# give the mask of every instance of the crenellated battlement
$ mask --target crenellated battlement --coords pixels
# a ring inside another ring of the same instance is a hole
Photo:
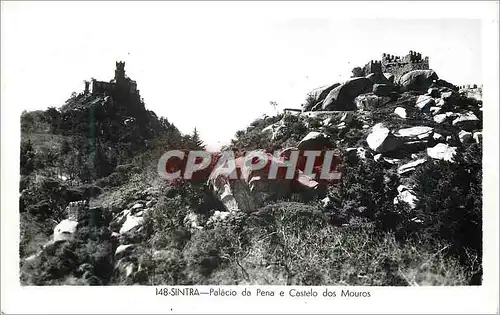
[[[468,84],[466,85],[462,85],[458,86],[460,90],[465,89],[476,89],[481,88],[482,90],[483,85],[481,84],[482,85],[472,84]]]
[[[363,69],[364,74],[366,75],[372,73],[377,73],[382,72],[382,61],[372,60],[366,64]]]
[[[391,54],[385,53],[382,54],[382,71],[393,74],[396,81],[402,76],[406,73],[415,70],[429,70],[429,57],[422,58],[422,54],[416,51],[410,50],[408,54],[404,56],[396,56]]]
[[[116,62],[115,77],[108,82],[104,81],[98,81],[92,78],[91,85],[91,94],[105,94],[112,95],[116,92],[124,93],[124,92],[137,97],[140,98],[139,90],[137,89],[137,85],[136,81],[132,80],[125,75],[125,62]],[[85,81],[85,93],[89,93],[89,85],[88,81]]]
[[[372,73],[389,73],[393,74],[396,81],[403,75],[408,72],[415,70],[425,70],[429,69],[429,57],[422,58],[422,54],[416,51],[410,50],[408,54],[404,56],[400,56],[394,55],[387,53],[383,53],[381,61],[372,60],[365,65],[362,70],[364,75],[368,75]]]

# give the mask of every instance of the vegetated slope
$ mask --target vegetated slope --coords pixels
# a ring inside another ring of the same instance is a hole
[[[44,237],[65,217],[67,202],[88,199],[90,203],[72,203],[79,211],[78,226],[70,240],[45,243],[44,250],[30,249],[30,245],[44,239],[30,235],[21,256],[34,255],[22,262],[22,282],[28,284],[144,284],[149,285],[214,284],[364,285],[464,285],[481,283],[482,263],[481,223],[482,219],[482,150],[480,138],[482,103],[469,98],[463,93],[437,84],[420,91],[397,91],[401,86],[395,83],[396,94],[386,98],[369,91],[356,96],[354,111],[305,112],[294,115],[288,113],[259,119],[244,130],[237,132],[229,148],[242,150],[263,149],[272,150],[295,146],[312,131],[324,134],[331,146],[343,151],[342,182],[329,185],[311,200],[306,201],[294,195],[267,202],[264,206],[248,213],[227,211],[224,204],[202,183],[183,181],[169,183],[159,180],[155,172],[157,160],[163,149],[193,147],[193,138],[183,137],[174,127],[138,110],[140,119],[120,108],[121,115],[103,108],[93,124],[88,124],[90,112],[68,115],[81,118],[82,126],[70,132],[53,129],[53,133],[69,136],[95,134],[101,148],[118,147],[116,161],[101,155],[113,168],[95,168],[93,177],[72,174],[80,183],[75,188],[47,174],[40,183],[35,178],[51,167],[60,168],[59,164],[47,166],[47,160],[35,167],[28,173],[23,194],[32,193],[31,199],[22,196],[26,224],[42,225]],[[431,150],[444,145],[455,153],[450,161]],[[134,130],[118,126],[130,116],[140,122]],[[90,104],[96,100],[80,96],[80,101],[74,97],[72,104]],[[466,124],[455,119],[467,116],[471,111],[476,118]],[[71,152],[85,150],[87,144],[80,142],[72,147]],[[36,161],[31,150],[24,150],[25,160]],[[426,99],[432,98],[432,106],[421,107],[422,96]],[[384,136],[377,135],[381,127],[389,130]],[[378,136],[379,148],[368,138]],[[317,105],[319,100],[309,97],[308,101]],[[98,104],[113,104],[103,98]],[[404,130],[412,127],[430,127],[421,129]],[[36,228],[23,229],[29,234]],[[404,109],[404,118],[397,113]],[[119,137],[108,130],[117,130]]]

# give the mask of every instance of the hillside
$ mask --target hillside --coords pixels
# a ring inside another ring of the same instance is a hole
[[[236,133],[229,149],[238,158],[252,150],[289,152],[309,150],[335,150],[340,180],[324,180],[313,177],[303,180],[304,168],[300,166],[292,180],[273,180],[264,172],[250,172],[246,178],[231,180],[219,173],[220,165],[211,164],[206,171],[212,175],[201,180],[167,181],[158,176],[157,167],[160,156],[170,149],[203,149],[198,134],[183,135],[166,119],[151,112],[133,89],[76,93],[58,109],[26,113],[22,115],[20,211],[21,215],[21,282],[26,285],[108,285],[255,284],[324,285],[480,285],[482,279],[482,104],[480,88],[460,88],[438,77],[421,58],[411,55],[408,62],[416,62],[416,69],[406,65],[390,73],[382,72],[375,62],[354,69],[352,78],[346,82],[332,83],[307,94],[301,111],[260,118]],[[382,66],[389,71],[393,61],[383,59]]]

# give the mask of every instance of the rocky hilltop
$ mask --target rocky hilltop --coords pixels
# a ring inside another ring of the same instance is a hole
[[[161,180],[156,172],[158,157],[167,149],[203,149],[198,135],[183,135],[164,118],[157,118],[134,93],[130,96],[88,91],[75,95],[63,107],[42,112],[25,113],[22,118],[23,134],[21,156],[21,281],[25,284],[79,284],[83,285],[162,284],[411,285],[481,285],[482,263],[482,104],[480,87],[459,87],[442,79],[431,69],[413,69],[407,64],[415,61],[425,68],[429,64],[414,54],[402,61],[384,54],[383,69],[393,69],[393,61],[402,65],[395,73],[383,72],[376,61],[354,71],[351,80],[331,84],[309,92],[301,110],[257,119],[245,129],[238,131],[228,148],[239,158],[247,151],[257,149],[270,153],[278,150],[284,155],[294,150],[338,150],[337,164],[342,177],[331,182],[298,175],[292,180],[270,180],[265,172],[251,172],[241,179],[230,181],[218,175],[216,166],[211,166],[209,179],[172,182]],[[94,158],[88,163],[77,162],[87,154]]]

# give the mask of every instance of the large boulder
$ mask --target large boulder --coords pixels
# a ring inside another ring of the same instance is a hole
[[[431,96],[427,95],[421,95],[417,98],[415,106],[423,112],[425,113],[429,113],[430,112],[430,108],[435,105],[435,101],[434,100]]]
[[[77,221],[65,219],[66,220],[63,220],[54,228],[53,241],[57,241],[68,240],[72,239],[73,236],[76,231],[76,230],[78,223]]]
[[[373,85],[373,93],[378,96],[391,96],[394,91],[395,93],[395,87],[391,84],[381,84],[377,83]]]
[[[370,148],[374,151],[378,153],[390,152],[397,149],[401,147],[402,141],[391,133],[389,129],[385,127],[381,122],[372,127],[372,132],[368,135],[366,140]]]
[[[445,122],[448,121],[452,121],[450,120],[460,115],[457,113],[449,112],[445,112],[447,113],[438,114],[433,117],[433,119],[435,122],[440,124]]]
[[[395,79],[394,75],[391,73],[383,73],[383,74],[388,81],[392,83],[394,83],[394,79]]]
[[[354,99],[358,96],[365,93],[371,92],[373,84],[369,79],[361,77],[357,78],[354,78],[347,81],[343,84],[337,87],[330,91],[323,102],[323,110],[339,110],[343,111],[348,110],[355,110],[356,106],[354,103]]]
[[[435,83],[435,85],[440,86],[438,87],[443,87],[448,88],[452,90],[457,91],[459,90],[459,88],[453,84],[442,79],[437,79]]]
[[[285,178],[287,170],[285,161],[278,159],[267,153],[263,153],[262,156],[265,160],[265,167],[254,170],[250,168],[244,167],[245,161],[244,157],[237,158],[228,164],[233,164],[234,168],[233,171],[236,176],[232,177],[228,172],[227,165],[220,165],[215,168],[210,175],[208,183],[212,189],[214,194],[222,203],[228,212],[234,212],[239,211],[248,212],[252,212],[262,206],[266,201],[288,196],[292,192],[292,188],[295,187],[309,191],[317,189],[317,183],[313,180],[302,179],[301,181],[295,180],[300,177],[298,168],[294,172],[294,179],[289,179]],[[278,170],[277,177],[273,179],[268,178],[271,163],[275,163],[279,166]]]
[[[419,159],[414,161],[413,161],[400,166],[398,169],[398,174],[401,175],[405,175],[414,171],[416,168],[418,166],[425,163],[426,161],[426,159]]]
[[[408,152],[417,152],[424,151],[429,145],[429,141],[427,140],[418,140],[414,141],[411,141],[405,142],[403,148]]]
[[[409,188],[403,185],[399,185],[397,189],[398,190],[398,194],[394,199],[394,204],[404,203],[408,204],[411,209],[413,209],[416,207],[416,203],[418,200],[413,191]]]
[[[390,97],[383,97],[372,94],[364,94],[357,96],[354,100],[354,102],[356,109],[361,110],[371,110],[385,106],[391,99]]]
[[[464,144],[471,142],[473,138],[473,134],[470,132],[466,132],[468,131],[461,130],[458,135],[459,138],[461,143]]]
[[[328,86],[323,86],[316,89],[315,89],[307,94],[310,99],[310,101],[305,103],[303,107],[303,111],[311,111],[317,104],[322,102],[330,92],[330,91],[339,86],[340,86],[340,83],[335,83],[335,84]]]
[[[401,107],[397,107],[396,109],[395,107],[394,113],[400,117],[404,119],[408,118],[407,117],[407,113],[405,108]]]
[[[452,123],[453,125],[458,127],[467,131],[472,131],[479,128],[480,126],[480,122],[479,118],[472,112],[468,112],[463,114],[459,114],[457,118],[454,119]]]
[[[125,221],[120,229],[119,233],[122,234],[127,232],[140,225],[144,222],[144,218],[143,217],[139,217],[132,215],[128,215],[125,220]]]
[[[433,128],[432,127],[424,126],[416,126],[414,127],[399,129],[395,135],[399,137],[403,138],[408,141],[415,140],[422,140],[430,138],[433,132]]]
[[[439,80],[438,76],[435,71],[431,70],[415,70],[409,72],[405,74],[399,79],[399,83],[405,91],[412,91],[410,90],[419,91],[427,91],[434,81]]]
[[[456,147],[452,147],[446,144],[442,143],[438,143],[437,145],[433,147],[427,148],[427,155],[432,158],[452,162],[456,154]]]
[[[322,133],[312,131],[307,134],[298,144],[298,146],[297,146],[299,150],[322,150],[322,149],[330,146],[329,140],[328,136]]]
[[[379,72],[375,73],[372,73],[366,76],[366,78],[370,80],[373,84],[386,84],[390,85],[391,83],[384,75],[383,73]]]

